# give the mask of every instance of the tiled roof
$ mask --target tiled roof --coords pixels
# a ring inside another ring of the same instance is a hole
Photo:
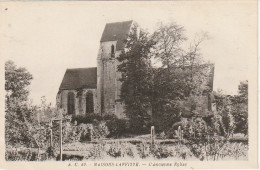
[[[94,67],[90,68],[85,68],[67,69],[66,71],[61,84],[59,90],[63,90],[68,89],[66,90],[72,89],[91,88],[96,88],[97,86],[97,67]]]
[[[132,21],[128,21],[120,22],[110,23],[106,24],[105,28],[102,35],[100,42],[113,41],[117,41],[116,50],[122,50],[124,47],[124,42],[127,38],[128,35],[133,21],[131,20]]]

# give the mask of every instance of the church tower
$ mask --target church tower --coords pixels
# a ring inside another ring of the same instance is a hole
[[[115,114],[117,117],[122,118],[124,117],[123,110],[123,105],[118,101],[120,93],[121,83],[119,80],[121,75],[117,70],[118,62],[116,58],[119,56],[125,45],[124,43],[128,36],[132,25],[134,21],[126,21],[124,22],[108,23],[105,27],[100,42],[100,46],[97,59],[97,98],[98,108],[99,112],[102,116],[108,114]]]

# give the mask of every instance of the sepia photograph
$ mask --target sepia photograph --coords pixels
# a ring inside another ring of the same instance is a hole
[[[0,2],[0,26],[1,30],[0,51],[4,90],[1,96],[3,100],[1,119],[1,132],[3,139],[0,144],[2,157],[0,168],[11,169],[18,165],[29,170],[32,162],[41,163],[46,168],[50,164],[57,168],[74,168],[81,167],[101,169],[105,167],[116,168],[132,167],[137,168],[210,168],[212,164],[217,168],[257,168],[257,1],[242,1],[195,1],[97,2],[54,2]]]

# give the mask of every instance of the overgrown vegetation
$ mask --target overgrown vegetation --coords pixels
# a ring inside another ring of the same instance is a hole
[[[205,100],[201,100],[212,90],[209,81],[213,65],[203,61],[200,52],[200,45],[209,37],[204,33],[197,36],[193,43],[189,43],[189,48],[184,48],[184,44],[187,40],[185,33],[185,29],[181,26],[175,23],[171,23],[167,25],[161,24],[157,30],[151,34],[143,30],[138,31],[137,26],[133,28],[127,41],[125,49],[118,59],[120,63],[117,70],[123,74],[120,80],[122,83],[120,101],[124,103],[125,108],[125,112],[129,119],[131,128],[132,129],[141,133],[148,130],[144,129],[151,125],[155,125],[160,132],[169,130],[173,124],[180,121],[182,117],[190,117],[198,114],[205,115],[205,109],[202,105]],[[153,65],[151,61],[156,61],[157,65]]]
[[[200,45],[207,39],[207,35],[203,34],[195,39],[193,43],[188,43],[190,48],[184,48],[183,43],[188,41],[185,35],[185,28],[175,23],[161,25],[154,33],[150,34],[143,30],[139,32],[138,26],[135,25],[118,60],[121,64],[117,68],[122,73],[120,102],[124,103],[124,107],[127,119],[120,119],[113,115],[102,116],[95,114],[79,115],[70,117],[62,110],[58,110],[46,102],[46,98],[42,97],[40,106],[33,105],[28,98],[29,91],[28,87],[34,77],[24,68],[19,68],[11,61],[7,61],[5,65],[5,88],[6,92],[5,101],[5,126],[6,160],[37,160],[58,159],[59,143],[59,121],[49,122],[50,118],[62,118],[63,142],[66,151],[85,151],[84,156],[65,156],[64,159],[99,159],[105,157],[123,158],[162,159],[170,158],[206,160],[222,160],[227,158],[242,159],[247,157],[248,144],[247,140],[248,130],[248,81],[240,82],[238,94],[230,96],[217,92],[212,93],[212,87],[209,83],[213,65],[203,61],[200,52]],[[150,133],[151,126],[155,126],[158,141],[152,145],[150,139],[141,140],[134,138],[139,135]],[[209,102],[215,102],[216,108],[205,107],[205,98],[214,98]],[[233,139],[233,135],[239,133],[244,135],[244,140]],[[117,138],[133,137],[123,142],[117,141]],[[50,136],[51,132],[53,136],[51,149]],[[157,61],[157,66],[152,65],[152,61]]]

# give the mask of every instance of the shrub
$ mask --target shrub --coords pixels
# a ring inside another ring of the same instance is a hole
[[[8,161],[36,161],[37,159],[37,154],[34,152],[32,152],[28,149],[20,151],[14,150],[9,151],[11,150],[9,150],[5,152],[5,159]]]
[[[128,146],[128,147],[125,148],[125,151],[126,155],[127,155],[133,158],[134,157],[134,153],[132,148]]]
[[[122,136],[128,132],[129,132],[128,128],[127,127],[128,125],[126,120],[117,118],[115,115],[107,115],[105,116],[104,117],[104,121],[105,121],[109,131],[110,131],[110,133],[108,137],[117,137],[117,138]]]
[[[104,143],[100,143],[98,144],[93,144],[93,146],[90,151],[89,156],[88,154],[85,158],[89,159],[88,158],[98,159],[103,157],[105,152],[104,153],[105,148],[105,144]]]
[[[81,124],[77,126],[77,133],[79,137],[79,141],[83,142],[86,141],[90,141],[91,139],[91,132],[90,132],[93,128],[92,124],[85,124],[81,123]]]
[[[118,158],[116,157],[121,157],[122,155],[122,149],[120,145],[119,147],[119,143],[113,143],[112,145],[111,143],[109,150],[108,149],[107,154],[113,157]]]
[[[88,115],[81,115],[73,116],[72,118],[72,122],[77,122],[77,124],[92,124],[98,128],[96,129],[99,129],[97,133],[107,133],[106,131],[108,130],[108,137],[115,137],[117,138],[122,136],[129,132],[129,130],[127,121],[128,120],[116,118],[118,117],[114,115],[106,115],[103,117],[99,115],[95,114],[92,114]],[[101,125],[101,124],[105,124],[107,128],[107,130],[104,128],[103,128],[103,132],[99,130],[102,129],[102,127],[97,127]],[[105,135],[100,135],[103,136],[107,136]],[[98,134],[97,136],[99,136]]]
[[[155,144],[152,149],[152,153],[155,158],[159,159],[164,158],[168,158],[166,157],[172,156],[171,150],[170,152],[167,148],[167,147],[160,144]]]
[[[109,133],[109,131],[107,127],[105,122],[103,121],[99,122],[95,122],[94,124],[87,124],[81,123],[81,124],[77,126],[76,131],[72,132],[73,133],[75,133],[75,137],[76,137],[79,139],[77,140],[82,142],[89,141],[92,139],[98,139],[107,137]]]
[[[171,154],[173,155],[170,155],[176,158],[188,159],[193,157],[193,155],[190,150],[191,149],[188,149],[185,145],[178,143],[180,144],[175,144],[169,147],[170,150],[171,148]]]
[[[96,114],[88,114],[86,115],[74,115],[72,118],[72,122],[75,122],[76,120],[77,124],[78,124],[85,123],[83,124],[94,123],[96,121],[101,121],[102,119],[102,117],[100,115]]]
[[[200,159],[200,160],[204,160],[206,157],[207,161],[209,157],[213,157],[213,160],[215,160],[215,157],[227,141],[223,137],[217,136],[215,135],[216,131],[207,125],[205,121],[204,122],[201,118],[197,118],[195,119],[190,121],[187,124],[184,128],[184,137],[186,140],[186,146],[190,149],[194,156]]]
[[[100,122],[96,122],[98,123],[93,124],[93,138],[96,139],[104,138],[108,136],[110,132],[109,131],[107,125],[106,127],[106,122],[102,121]]]
[[[143,142],[138,145],[139,147],[138,148],[138,152],[139,156],[143,159],[147,157],[149,157],[149,156],[151,152],[150,148],[150,144],[146,143],[147,142]]]

